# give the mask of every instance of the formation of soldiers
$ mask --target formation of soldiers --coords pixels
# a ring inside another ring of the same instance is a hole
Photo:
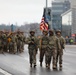
[[[25,38],[24,33],[19,31],[15,32],[8,32],[0,31],[0,53],[8,52],[9,53],[14,54],[23,52],[24,48]]]
[[[37,66],[36,61],[36,56],[38,52],[39,49],[40,63],[41,68],[43,65],[44,55],[45,57],[45,67],[49,69],[50,69],[50,67],[51,65],[53,69],[57,69],[58,65],[60,70],[61,69],[62,69],[63,52],[63,50],[65,47],[65,41],[63,37],[61,36],[61,32],[60,30],[56,31],[56,33],[52,30],[46,31],[48,30],[43,30],[42,35],[43,33],[43,35],[39,37],[39,38],[35,36],[35,31],[30,31],[30,36],[26,38],[25,37],[23,32],[19,31],[15,32],[10,32],[12,33],[0,31],[0,53],[8,52],[14,54],[18,53],[22,53],[24,50],[24,45],[25,43],[28,44],[28,51],[29,55],[30,67],[34,66],[35,67]],[[52,66],[51,64],[52,62]]]
[[[43,60],[45,55],[45,64],[46,68],[50,69],[50,67],[51,65],[53,69],[57,69],[58,65],[60,70],[62,69],[62,62],[63,54],[63,50],[65,47],[65,41],[63,37],[61,35],[61,31],[60,30],[56,31],[56,35],[53,30],[48,30],[50,31],[44,30],[43,31],[43,35],[39,38],[35,36],[35,32],[34,31],[30,31],[30,35],[26,40],[26,41],[28,45],[29,58],[30,62],[30,67],[34,66],[34,67],[38,66],[36,64],[36,57],[38,49],[39,49],[40,55],[40,65],[42,68],[43,64]],[[52,65],[49,64],[53,63],[52,64]]]

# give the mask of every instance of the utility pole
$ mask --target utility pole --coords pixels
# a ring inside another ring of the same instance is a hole
[[[48,3],[47,5],[48,1],[46,0],[46,6],[45,10],[46,8],[45,13],[45,18],[47,18],[47,9]]]

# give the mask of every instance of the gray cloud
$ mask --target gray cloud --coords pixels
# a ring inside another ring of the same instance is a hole
[[[21,24],[25,22],[31,23],[29,22],[40,22],[41,20],[41,19],[43,12],[43,7],[45,7],[45,0],[0,0],[0,25],[2,23],[6,23],[6,24],[10,22],[11,23],[19,22],[17,23],[19,24]],[[51,1],[49,0],[47,1],[49,1],[48,5],[49,3],[49,7],[51,5]]]

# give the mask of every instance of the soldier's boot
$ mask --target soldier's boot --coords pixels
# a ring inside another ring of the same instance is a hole
[[[47,69],[48,65],[46,62],[46,67]]]
[[[56,69],[56,65],[53,65],[53,69]]]
[[[50,64],[48,64],[48,69],[50,69]]]
[[[32,67],[32,63],[30,63],[30,67]]]
[[[19,49],[19,53],[22,53],[21,49]]]
[[[16,50],[14,50],[13,54],[16,54]]]
[[[59,64],[59,69],[62,70],[62,64]]]
[[[56,70],[57,68],[57,63],[56,65]]]
[[[42,67],[42,62],[40,62],[40,66]]]
[[[34,64],[34,68],[38,65]]]

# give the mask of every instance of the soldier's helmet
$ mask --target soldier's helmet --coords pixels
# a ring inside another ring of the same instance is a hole
[[[44,30],[42,31],[48,33],[48,30]]]
[[[30,34],[33,33],[35,34],[35,32],[36,31],[32,30],[31,29]]]
[[[48,29],[50,30],[48,31],[53,33],[55,31],[51,29]]]
[[[11,32],[10,35],[13,35],[13,32]]]
[[[20,30],[18,30],[17,33],[20,34]]]
[[[16,34],[16,32],[13,32],[13,34]]]
[[[0,33],[4,33],[5,32],[1,30]]]
[[[49,33],[50,33],[54,34],[54,30],[50,29],[49,28]]]
[[[61,30],[57,30],[56,33],[57,35],[57,33],[61,33]]]
[[[4,32],[7,34],[10,32],[8,31]]]
[[[21,33],[24,33],[22,30]]]

